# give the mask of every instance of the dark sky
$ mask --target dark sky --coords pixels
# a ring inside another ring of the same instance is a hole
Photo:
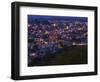
[[[63,20],[72,21],[76,21],[87,22],[88,20],[88,18],[86,17],[78,17],[74,16],[76,17],[68,16],[53,16],[41,15],[28,15],[28,21],[31,21],[36,19],[39,20],[49,20],[47,19],[52,20]]]

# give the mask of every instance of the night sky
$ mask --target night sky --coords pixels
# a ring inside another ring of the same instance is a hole
[[[28,15],[28,22],[30,22],[34,20],[61,20],[74,21],[87,22],[88,20],[88,18],[86,17],[79,17],[65,16],[54,16],[40,15]]]

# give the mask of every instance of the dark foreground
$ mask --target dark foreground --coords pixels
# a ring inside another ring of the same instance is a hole
[[[73,46],[71,47],[70,47],[66,49],[64,49],[60,51],[55,54],[49,54],[49,53],[41,58],[34,58],[31,64],[28,64],[28,66],[41,66],[56,65],[67,65],[82,64],[87,64],[88,63],[87,60],[88,62],[87,58],[88,60],[87,55],[88,57],[87,52],[87,46]]]

